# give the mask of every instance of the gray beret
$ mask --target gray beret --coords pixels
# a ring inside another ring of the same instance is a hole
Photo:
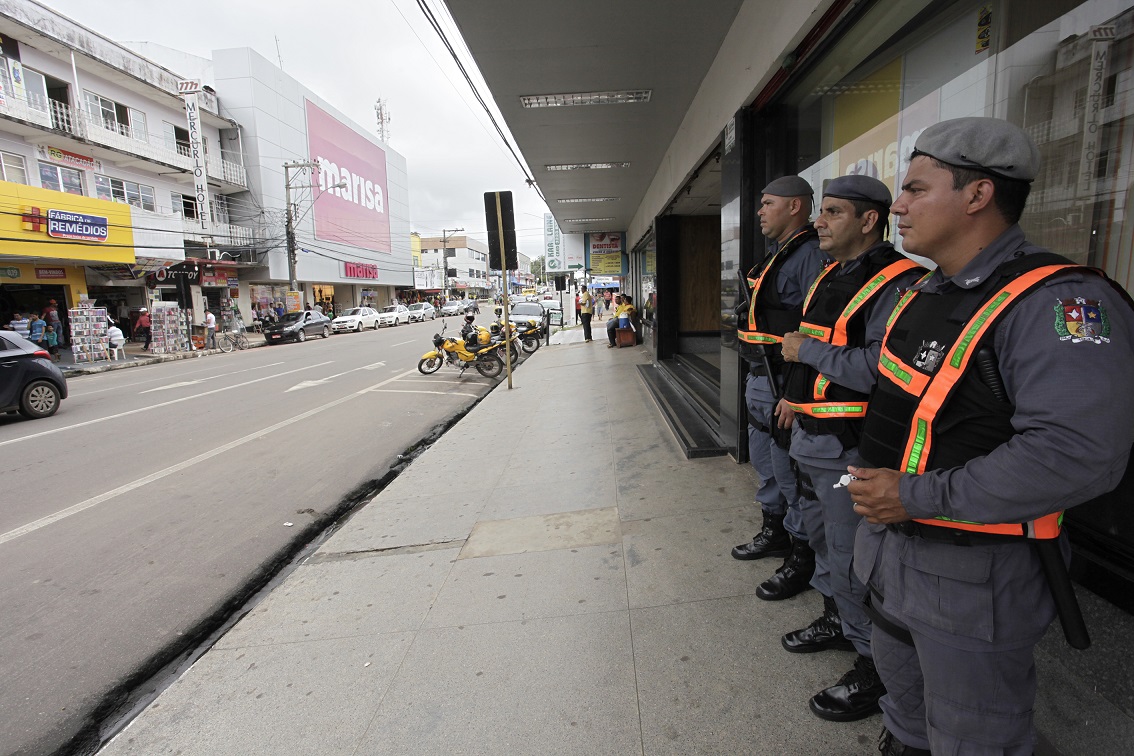
[[[1034,180],[1039,168],[1040,156],[1038,148],[1023,129],[1004,120],[982,117],[967,117],[944,121],[925,129],[916,140],[914,150],[955,167],[978,169],[1000,177],[1030,182]]]
[[[772,181],[762,190],[762,194],[784,197],[811,197],[814,193],[812,188],[807,181],[798,176],[783,176]]]
[[[823,192],[823,197],[832,197],[855,201],[864,201],[874,203],[888,209],[892,202],[892,197],[889,188],[881,181],[872,177],[860,175],[849,175],[836,178],[828,182]]]

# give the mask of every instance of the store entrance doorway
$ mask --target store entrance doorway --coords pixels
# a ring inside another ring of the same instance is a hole
[[[57,311],[62,322],[61,345],[67,341],[67,308],[73,305],[66,299],[66,287],[46,284],[0,284],[0,320],[5,326],[11,320],[14,313],[18,312],[25,315],[33,313],[42,314],[55,300]]]

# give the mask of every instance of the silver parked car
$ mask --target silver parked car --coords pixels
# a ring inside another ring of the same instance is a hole
[[[420,302],[409,305],[409,322],[430,320],[434,320],[437,316],[436,308],[430,303],[426,302]]]

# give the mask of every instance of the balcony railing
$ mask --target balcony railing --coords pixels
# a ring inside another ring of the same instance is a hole
[[[49,113],[42,113],[18,98],[8,98],[9,105],[0,105],[0,113],[37,123],[101,145],[181,168],[191,173],[193,167],[188,146],[156,137],[138,129],[132,129],[128,125],[93,116],[85,110],[75,110],[67,104],[54,100],[49,101]],[[206,171],[210,177],[237,186],[248,186],[244,166],[210,154],[206,160]],[[25,115],[5,109],[19,110],[18,103],[23,103]]]
[[[207,230],[203,230],[200,224],[196,219],[182,217],[182,224],[186,239],[209,245],[236,246],[252,246],[255,238],[251,228],[224,223],[209,222]]]

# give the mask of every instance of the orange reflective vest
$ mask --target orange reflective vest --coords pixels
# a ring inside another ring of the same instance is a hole
[[[917,263],[903,256],[890,245],[886,244],[868,250],[860,260],[859,268],[843,276],[836,276],[840,263],[831,263],[811,286],[804,303],[804,311],[799,331],[820,341],[837,346],[865,346],[865,324],[863,316],[866,306],[877,296],[890,290],[887,284],[911,270],[920,269]],[[785,385],[784,395],[794,412],[823,420],[835,418],[856,419],[865,417],[868,406],[868,395],[833,383],[820,372],[803,363],[795,363],[790,366]],[[843,433],[841,424],[832,424],[829,433]]]
[[[858,450],[871,465],[896,469],[909,474],[921,474],[929,470],[955,468],[1007,442],[1015,432],[1010,423],[1011,405],[977,392],[988,390],[982,380],[966,380],[976,368],[983,345],[990,342],[995,325],[1026,295],[1067,270],[1092,270],[1066,262],[1049,252],[1014,259],[1005,264],[980,287],[955,295],[922,295],[914,289],[902,296],[888,320],[887,333],[879,356],[879,378]],[[1059,536],[1063,513],[1057,512],[1026,523],[965,522],[943,517],[915,520],[922,524],[981,533],[1048,539]],[[971,311],[958,314],[956,309],[964,297],[971,301]]]
[[[775,346],[781,344],[784,333],[796,330],[802,313],[802,308],[786,308],[780,301],[775,285],[775,278],[785,262],[801,245],[817,237],[814,227],[809,224],[802,227],[779,247],[764,264],[759,274],[754,278],[751,270],[747,279],[751,289],[747,329],[737,329],[738,340],[743,344]]]

